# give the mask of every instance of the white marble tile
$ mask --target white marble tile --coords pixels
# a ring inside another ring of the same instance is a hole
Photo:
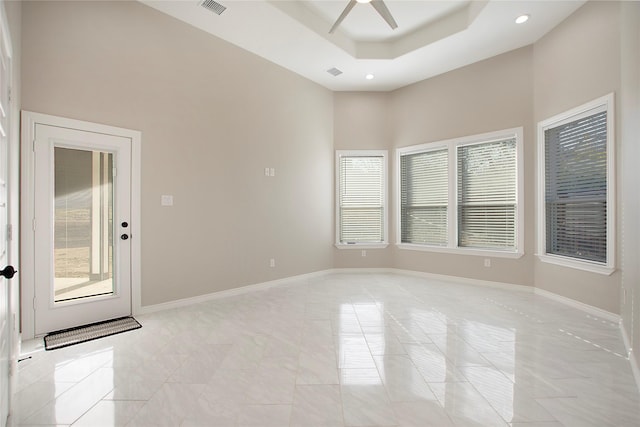
[[[339,384],[338,363],[336,353],[332,350],[315,352],[301,352],[299,356],[299,364],[298,373],[296,381],[297,384]]]
[[[24,420],[41,409],[47,404],[52,401],[70,388],[76,383],[60,383],[36,382],[27,386],[14,394],[13,399],[14,419],[19,420]]]
[[[113,390],[104,398],[110,400],[140,400],[145,401],[150,399],[155,393],[165,382],[168,376],[162,369],[151,364],[135,368],[100,368],[103,370],[111,370],[113,377]]]
[[[550,421],[557,421],[552,415],[524,390],[517,388],[515,384],[498,370],[491,367],[472,367],[463,367],[462,372],[469,381],[489,403],[502,417],[506,422],[527,422]]]
[[[109,348],[102,351],[87,353],[76,359],[57,363],[54,373],[54,378],[56,382],[78,382],[87,377],[101,367],[112,362],[113,355],[112,348]]]
[[[218,370],[210,381],[203,389],[202,398],[215,403],[224,403],[236,405],[244,404],[245,396],[246,391],[252,383],[256,372],[255,370]]]
[[[453,382],[449,383],[431,383],[430,386],[441,405],[450,417],[456,426],[499,427],[506,427],[507,423],[503,419],[479,392],[469,382]]]
[[[376,368],[352,368],[350,369],[340,369],[340,384],[345,385],[383,385],[379,372]]]
[[[51,401],[38,411],[20,422],[35,424],[71,424],[91,408],[113,389],[113,372],[109,369],[100,369],[95,372],[61,394],[55,400]]]
[[[341,391],[345,426],[394,426],[398,424],[393,408],[384,388],[382,385],[341,385]]]
[[[402,355],[407,353],[403,345],[391,329],[383,328],[374,332],[365,332],[364,336],[369,347],[371,354],[375,356],[386,355]]]
[[[189,354],[178,368],[169,376],[168,381],[172,382],[198,384],[206,384],[221,366],[233,345],[206,345]]]
[[[192,414],[198,411],[199,407],[199,399],[203,392],[205,386],[200,384],[191,384],[165,383],[141,409],[130,422],[130,426],[149,426],[153,425],[166,426],[173,426],[178,425]]]
[[[435,382],[445,382],[466,381],[466,379],[456,367],[448,361],[444,354],[433,344],[404,344],[408,355],[422,376],[428,383]]]
[[[435,396],[409,357],[404,355],[389,355],[385,356],[376,356],[375,360],[378,370],[391,401],[396,402],[436,401]]]
[[[518,422],[509,424],[510,427],[566,427],[566,426],[559,422],[547,422],[541,421],[543,422],[526,422],[522,423]]]
[[[203,395],[198,399],[197,406],[193,411],[185,416],[180,426],[183,427],[202,427],[206,426],[219,427],[226,427],[235,426],[242,404],[232,402],[228,400],[222,401],[207,398]]]
[[[298,385],[296,387],[290,423],[291,427],[336,427],[344,425],[342,407],[342,402],[340,392],[340,387],[336,385]]]
[[[392,404],[395,412],[398,423],[401,427],[454,427],[453,423],[446,412],[437,402],[429,401],[420,401],[416,402],[401,402]]]
[[[142,401],[115,401],[103,400],[99,402],[73,424],[74,427],[101,427],[126,426],[129,422],[146,403]]]
[[[249,404],[258,404],[262,405],[271,404],[291,404],[293,401],[293,397],[296,381],[296,373],[284,368],[278,368],[274,369],[261,369],[255,372],[254,376],[252,377],[251,382],[245,391],[245,401]]]
[[[242,408],[237,423],[238,427],[275,427],[288,426],[290,421],[291,413],[291,405],[247,405]]]
[[[619,404],[615,399],[589,400],[577,398],[552,398],[538,399],[539,404],[547,410],[560,422],[565,425],[598,426],[635,426],[640,425],[640,407],[636,404],[634,408],[624,404]]]
[[[302,427],[387,426],[525,427],[640,426],[640,398],[616,324],[533,294],[392,274],[335,273],[282,287],[139,316],[142,329],[46,353],[32,345],[31,358],[19,364],[17,393],[13,401],[13,417],[18,425],[56,424],[154,426],[298,426]]]
[[[224,359],[220,365],[220,369],[256,369],[258,366],[264,352],[264,338],[256,336],[250,336],[234,343],[227,353]]]
[[[338,346],[338,364],[339,368],[375,368],[375,364],[365,338],[363,334],[344,334],[340,336]]]

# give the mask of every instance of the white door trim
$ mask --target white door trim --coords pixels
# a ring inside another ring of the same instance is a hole
[[[21,301],[22,327],[21,340],[27,340],[35,337],[34,302],[35,293],[34,288],[34,263],[35,237],[33,224],[35,216],[34,195],[35,184],[34,153],[35,125],[40,124],[80,130],[130,138],[132,142],[131,159],[131,217],[130,221],[131,249],[131,294],[132,314],[140,313],[141,303],[141,222],[140,190],[141,178],[141,132],[133,130],[54,116],[26,111],[22,111],[21,121],[22,137],[21,152],[22,156],[21,165],[21,235],[22,239],[21,254],[21,273],[22,295]]]

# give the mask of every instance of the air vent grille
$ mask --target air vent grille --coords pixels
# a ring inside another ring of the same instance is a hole
[[[217,14],[217,15],[221,15],[226,9],[226,7],[219,3],[213,0],[204,0],[199,4],[203,7]]]
[[[343,73],[342,71],[334,67],[332,68],[327,70],[328,73],[334,76],[334,77],[339,75]]]

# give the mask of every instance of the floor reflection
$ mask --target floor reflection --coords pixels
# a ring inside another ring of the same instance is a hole
[[[13,408],[16,425],[67,425],[82,426],[111,425],[232,426],[262,425],[307,427],[311,425],[343,427],[367,426],[510,427],[529,425],[594,427],[640,425],[640,397],[617,325],[532,293],[461,284],[396,274],[348,274],[336,273],[283,286],[140,316],[141,329],[54,351],[32,353],[32,359],[21,362]]]

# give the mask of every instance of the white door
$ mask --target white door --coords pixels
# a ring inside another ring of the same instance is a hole
[[[8,160],[9,112],[10,58],[8,51],[8,41],[5,15],[2,9],[2,15],[0,33],[0,269],[4,269],[7,265],[9,248],[7,231],[8,215],[8,191],[9,187]],[[9,369],[11,362],[11,332],[10,299],[8,279],[0,275],[0,425],[5,425],[8,415],[9,396],[10,392]],[[6,274],[8,278],[12,274]]]
[[[131,138],[37,123],[35,127],[34,150],[34,327],[37,335],[131,314],[131,157],[132,143]]]

